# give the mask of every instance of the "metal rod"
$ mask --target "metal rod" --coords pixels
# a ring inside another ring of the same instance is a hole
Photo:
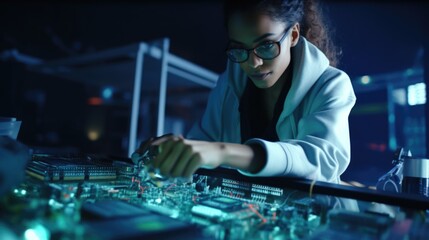
[[[143,73],[144,55],[147,50],[147,45],[143,43],[140,43],[138,50],[136,61],[135,75],[134,82],[133,94],[132,109],[130,123],[129,143],[128,152],[129,157],[135,151],[136,147],[136,139],[138,127],[138,121],[140,101],[141,90],[141,86]]]
[[[157,132],[157,136],[160,136],[164,134],[164,133],[165,112],[167,85],[167,78],[169,49],[169,40],[170,39],[166,38],[163,41],[163,47],[162,52],[163,50],[162,59],[161,72],[160,85],[159,96],[158,115]]]
[[[428,101],[429,97],[429,36],[426,35],[426,39],[424,49],[423,64],[423,68],[424,74],[423,74],[426,87],[426,94],[425,115],[425,127],[426,139],[425,137],[426,145],[426,149],[425,154],[428,159],[429,157],[429,105]]]

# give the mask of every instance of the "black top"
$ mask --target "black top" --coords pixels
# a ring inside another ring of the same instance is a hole
[[[263,89],[256,87],[252,81],[249,79],[240,101],[239,107],[241,128],[241,141],[243,143],[252,138],[260,138],[269,141],[280,141],[276,132],[276,124],[282,111],[283,111],[284,102],[291,86],[291,81],[286,81],[278,98],[275,104],[273,116],[272,120],[270,122],[262,113],[263,105],[261,100],[263,97]]]

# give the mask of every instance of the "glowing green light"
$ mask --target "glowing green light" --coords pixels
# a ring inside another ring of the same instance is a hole
[[[360,80],[362,84],[366,85],[370,83],[371,82],[371,78],[367,75],[363,76],[362,76]]]
[[[37,225],[33,227],[28,229],[24,232],[24,239],[27,240],[46,240],[50,239],[50,234],[46,228],[44,226],[40,225]]]
[[[26,193],[27,193],[25,189],[22,189],[21,191],[21,195],[26,195]]]
[[[24,234],[25,239],[28,240],[40,240],[40,239],[37,235],[36,231],[33,229],[27,229]]]

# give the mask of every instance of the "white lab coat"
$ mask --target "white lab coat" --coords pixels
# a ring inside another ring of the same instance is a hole
[[[348,119],[351,110],[355,103],[356,99],[350,79],[347,74],[340,70],[329,66],[329,61],[321,51],[303,37],[301,37],[297,45],[292,48],[293,66],[293,77],[291,87],[285,100],[283,110],[276,125],[276,131],[280,141],[276,142],[271,142],[261,139],[250,139],[245,144],[260,144],[265,148],[267,155],[266,164],[260,172],[252,174],[241,171],[244,175],[255,176],[290,176],[339,183],[341,174],[345,171],[350,161],[350,143]],[[216,86],[210,94],[207,106],[203,116],[193,127],[188,134],[188,138],[212,141],[217,141],[235,143],[241,143],[239,102],[245,88],[248,78],[237,64],[229,61],[225,72],[221,74]]]

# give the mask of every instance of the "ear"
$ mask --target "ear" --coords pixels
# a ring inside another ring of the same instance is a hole
[[[291,38],[291,47],[297,46],[295,45],[298,43],[300,35],[300,27],[299,23],[297,23],[292,27]]]

